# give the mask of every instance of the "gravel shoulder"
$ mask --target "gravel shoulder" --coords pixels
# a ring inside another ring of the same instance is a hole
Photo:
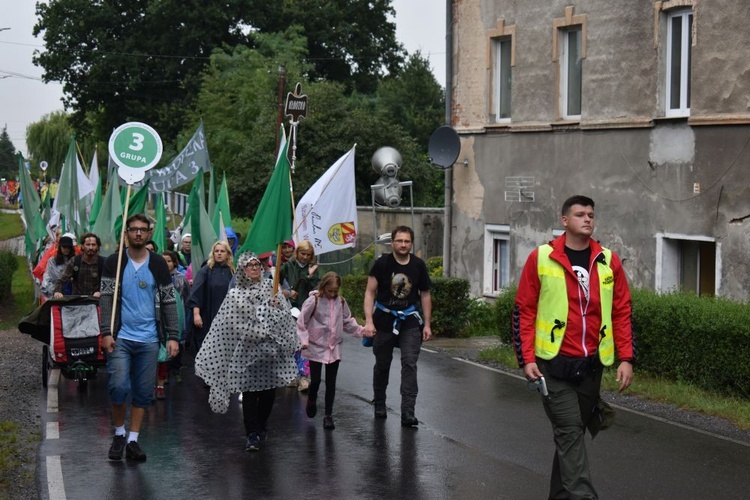
[[[0,330],[0,394],[0,423],[12,421],[16,441],[14,446],[6,446],[6,440],[12,436],[3,432],[1,454],[6,454],[8,462],[0,461],[0,499],[39,499],[36,482],[36,474],[38,451],[42,435],[40,408],[41,394],[41,358],[42,344],[29,336],[13,330]]]

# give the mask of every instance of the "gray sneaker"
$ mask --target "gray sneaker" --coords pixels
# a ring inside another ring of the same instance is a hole
[[[109,449],[108,458],[111,460],[120,460],[122,459],[126,444],[126,437],[124,436],[115,435],[113,438],[112,443]]]

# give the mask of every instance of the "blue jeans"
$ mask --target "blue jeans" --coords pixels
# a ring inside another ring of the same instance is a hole
[[[115,349],[107,357],[107,367],[109,375],[108,388],[112,404],[120,405],[126,403],[128,395],[132,392],[132,406],[140,408],[148,408],[152,403],[154,383],[156,372],[159,347],[159,342],[145,343],[121,339],[117,339]]]
[[[373,352],[376,361],[373,371],[373,385],[374,397],[373,402],[377,405],[384,405],[386,398],[386,389],[388,385],[393,352],[397,339],[401,352],[401,383],[400,387],[401,399],[401,409],[402,415],[414,415],[416,400],[418,392],[417,373],[417,364],[422,343],[422,328],[416,325],[403,328],[397,338],[391,331],[378,331],[373,339]]]

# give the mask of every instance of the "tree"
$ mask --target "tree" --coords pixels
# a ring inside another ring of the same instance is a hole
[[[0,177],[8,179],[17,177],[18,169],[18,162],[16,156],[16,149],[11,140],[7,131],[7,124],[0,134]]]
[[[39,161],[47,161],[49,166],[45,174],[50,178],[58,178],[67,153],[70,138],[73,133],[73,129],[70,124],[66,113],[58,111],[43,116],[40,121],[30,124],[27,128],[26,137],[28,156],[34,160],[36,167]]]
[[[34,36],[43,34],[46,50],[34,56],[34,63],[44,68],[44,81],[59,81],[63,83],[65,107],[73,110],[71,123],[78,133],[90,132],[97,137],[109,137],[112,129],[127,121],[142,121],[154,127],[168,144],[184,126],[184,117],[197,95],[200,84],[200,72],[208,62],[211,50],[224,44],[232,45],[246,41],[241,23],[247,6],[246,0],[226,0],[220,3],[176,0],[117,2],[82,2],[78,0],[51,0],[37,5],[38,22],[34,28]]]
[[[374,91],[378,81],[387,72],[395,72],[403,61],[403,49],[396,39],[395,23],[388,18],[396,17],[391,0],[370,0],[366,2],[347,0],[247,0],[251,13],[248,22],[262,33],[282,32],[292,25],[302,26],[304,35],[307,39],[308,62],[314,66],[309,75],[311,80],[325,79],[346,84],[347,91],[356,90],[367,93]]]
[[[204,76],[204,82],[193,113],[203,120],[213,163],[229,175],[231,203],[237,215],[252,216],[263,194],[274,164],[275,138],[277,110],[277,66],[286,65],[288,87],[299,81],[310,102],[307,118],[301,121],[298,134],[296,171],[293,177],[295,197],[299,198],[331,164],[356,143],[357,147],[356,167],[358,203],[371,204],[370,186],[379,176],[371,169],[370,160],[375,150],[382,146],[393,146],[401,152],[404,162],[401,179],[415,181],[415,205],[442,205],[442,174],[427,163],[425,148],[421,148],[401,125],[387,113],[379,113],[377,96],[355,93],[348,96],[344,84],[326,81],[309,82],[304,76],[307,67],[299,62],[306,51],[305,40],[299,36],[299,31],[292,29],[286,33],[273,35],[257,34],[253,36],[253,49],[237,46],[231,54],[216,51]],[[185,136],[193,130],[184,130]]]
[[[434,130],[445,122],[445,108],[444,91],[435,78],[430,68],[429,60],[423,56],[419,51],[410,56],[404,66],[395,74],[381,81],[377,89],[378,105],[378,112],[386,114],[392,119],[398,123],[416,140],[418,145],[426,150],[430,136]]]

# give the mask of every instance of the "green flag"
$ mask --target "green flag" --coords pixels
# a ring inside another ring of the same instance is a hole
[[[215,213],[217,200],[216,199],[216,195],[217,191],[216,188],[215,169],[212,165],[211,171],[210,169],[209,186],[207,212],[210,218],[213,220]]]
[[[209,258],[212,245],[217,241],[217,237],[212,227],[211,222],[205,209],[201,197],[200,188],[196,186],[191,191],[188,203],[188,210],[190,217],[190,231],[192,240],[191,259],[193,266],[193,273],[196,273],[204,262]]]
[[[91,209],[89,215],[89,229],[93,228],[102,206],[102,180],[98,170],[97,152],[95,151],[90,169],[90,179],[96,182],[95,191],[92,196]]]
[[[203,190],[203,175],[199,174],[195,179],[191,188],[189,196],[193,193],[194,190],[198,190],[200,199],[203,200],[206,198],[202,196]],[[188,209],[183,219],[183,234],[191,231],[191,213],[188,206]]]
[[[164,194],[160,191],[156,196],[154,209],[155,215],[155,223],[153,235],[153,239],[156,244],[158,249],[158,253],[162,253],[166,248],[166,237],[167,223],[166,212],[164,202]]]
[[[226,174],[222,181],[220,192],[212,218],[212,226],[217,235],[221,235],[221,222],[222,218],[225,226],[231,227],[232,223],[229,202],[227,185],[226,180]]]
[[[108,187],[102,202],[100,211],[93,227],[91,231],[99,236],[102,242],[102,246],[99,253],[104,256],[117,252],[119,243],[119,236],[122,231],[122,222],[123,208],[121,204],[121,200],[119,184],[116,178],[116,170],[110,170],[110,174],[108,177]]]
[[[19,152],[18,156],[20,189],[19,190],[23,204],[23,216],[26,227],[25,236],[25,247],[27,258],[33,261],[35,256],[39,240],[44,238],[46,234],[45,226],[42,220],[40,212],[40,200],[37,192],[34,186],[29,171],[25,168],[23,156]]]
[[[85,232],[85,227],[81,227],[81,218],[79,212],[79,196],[77,164],[75,136],[71,136],[68,150],[59,181],[59,187],[56,198],[56,206],[61,216],[65,218],[65,228],[79,237]]]
[[[248,235],[238,253],[250,251],[258,254],[275,250],[280,243],[291,238],[292,234],[292,208],[290,178],[290,166],[287,156],[288,143],[283,141],[273,173],[255,215]]]
[[[127,216],[129,217],[134,214],[145,213],[146,204],[148,197],[148,190],[150,179],[148,179],[144,185],[133,194],[131,195],[128,210]],[[124,205],[123,208],[124,211]]]

